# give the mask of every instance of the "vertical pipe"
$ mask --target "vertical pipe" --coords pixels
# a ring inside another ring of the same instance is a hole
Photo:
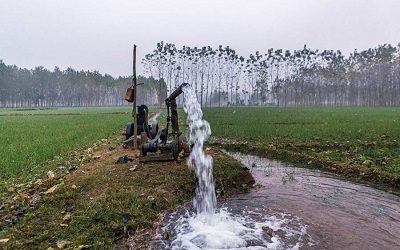
[[[137,116],[136,112],[136,108],[137,90],[137,85],[136,66],[136,45],[134,45],[133,50],[133,80],[134,92],[133,111],[133,115],[134,133],[133,148],[136,149],[137,149],[137,120],[136,116]]]

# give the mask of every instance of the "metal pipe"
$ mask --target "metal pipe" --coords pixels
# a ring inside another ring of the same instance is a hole
[[[171,94],[166,100],[167,102],[167,100],[171,101],[175,99],[181,94],[183,93],[183,92],[182,88],[187,85],[188,85],[188,83],[184,83],[182,84],[172,93]]]
[[[179,95],[183,93],[183,87],[184,87],[189,84],[187,83],[183,83],[172,93],[171,94],[165,101],[168,111],[171,110],[171,116],[170,118],[168,114],[167,120],[168,118],[167,129],[168,132],[168,125],[169,121],[171,121],[173,133],[177,135],[180,131],[179,132],[178,115],[176,99]]]

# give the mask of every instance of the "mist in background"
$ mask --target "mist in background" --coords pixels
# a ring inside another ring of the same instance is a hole
[[[58,0],[26,0],[14,1],[0,0],[0,59],[9,64],[15,64],[21,67],[32,68],[39,65],[52,69],[58,65],[62,70],[70,67],[80,70],[97,70],[103,73],[108,73],[115,77],[130,75],[132,71],[131,52],[133,43],[137,43],[139,59],[154,49],[156,43],[162,40],[180,45],[197,46],[211,45],[216,48],[219,44],[232,46],[240,54],[245,56],[258,50],[265,53],[269,47],[288,49],[302,48],[304,44],[315,49],[339,49],[346,53],[352,52],[355,48],[364,49],[385,43],[399,44],[400,38],[400,30],[397,25],[400,21],[400,2],[395,0],[351,0],[305,0],[301,1],[283,0],[270,1],[254,0],[233,0],[227,1],[213,0],[195,1],[179,0],[175,1],[153,0],[140,1],[116,0],[111,1],[77,0],[64,1]],[[139,74],[143,71],[139,64]]]

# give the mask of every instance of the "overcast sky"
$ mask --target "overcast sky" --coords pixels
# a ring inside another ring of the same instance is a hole
[[[394,0],[203,0],[199,1],[187,0],[139,0],[0,0],[0,59],[6,63],[29,68],[40,65],[53,70],[54,65],[64,69],[70,66],[76,69],[95,70],[115,76],[132,74],[131,57],[132,44],[137,43],[139,59],[155,48],[157,42],[162,41],[171,42],[181,46],[228,45],[237,50],[243,57],[254,51],[266,52],[268,48],[299,49],[305,44],[313,48],[326,49],[340,49],[346,53],[352,52],[354,48],[364,49],[385,43],[396,45],[400,42],[400,0]]]

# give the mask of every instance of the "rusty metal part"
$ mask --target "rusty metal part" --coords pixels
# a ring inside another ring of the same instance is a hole
[[[133,86],[130,86],[127,90],[125,95],[125,99],[126,101],[131,103],[134,102],[135,96],[135,91]]]
[[[171,122],[172,126],[173,133],[179,133],[178,115],[176,99],[179,95],[183,93],[183,87],[184,87],[189,83],[184,83],[178,87],[168,98],[166,98],[165,102],[168,110],[168,114],[167,121],[169,124],[169,120]],[[169,112],[170,110],[171,114]]]
[[[140,141],[141,144],[147,143],[148,139],[147,133],[145,132],[141,132],[140,135],[141,140]]]
[[[190,146],[184,143],[180,139],[181,133],[179,129],[179,125],[177,105],[176,98],[183,93],[183,89],[188,83],[184,83],[181,85],[165,99],[165,103],[167,108],[167,125],[165,129],[159,129],[156,136],[152,138],[149,142],[142,144],[141,149],[141,153],[142,157],[151,158],[155,158],[160,157],[165,159],[166,155],[170,156],[166,158],[172,158],[178,162],[180,154],[183,150],[185,153],[190,152]],[[147,154],[150,153],[154,153],[158,151],[158,156],[154,156],[154,154]],[[167,140],[170,135],[172,136],[170,143]],[[172,132],[169,132],[170,125],[172,128]]]

